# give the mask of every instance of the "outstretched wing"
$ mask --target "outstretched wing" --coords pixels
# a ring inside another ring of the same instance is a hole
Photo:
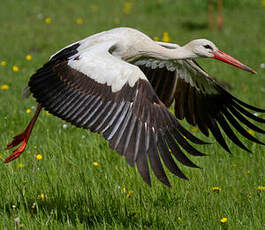
[[[187,179],[177,165],[174,158],[186,166],[197,167],[186,156],[182,151],[182,148],[192,155],[199,156],[205,155],[195,149],[189,144],[188,140],[198,144],[205,144],[182,127],[157,96],[155,92],[143,73],[137,66],[127,63],[113,56],[108,52],[114,44],[110,42],[92,46],[85,50],[80,50],[78,44],[66,48],[55,55],[31,77],[29,84],[30,89],[39,104],[51,113],[79,127],[103,134],[104,138],[109,141],[110,147],[125,157],[128,163],[132,166],[136,163],[138,170],[145,182],[151,185],[149,170],[149,164],[159,180],[168,186],[170,185],[161,162],[173,173],[182,178]]]
[[[243,149],[248,150],[231,129],[231,125],[244,137],[256,143],[263,144],[263,143],[251,135],[241,126],[240,122],[259,133],[265,133],[265,131],[253,124],[250,119],[265,124],[265,120],[254,115],[246,109],[250,109],[257,112],[265,113],[265,110],[251,106],[241,101],[233,96],[228,92],[215,80],[211,77],[193,60],[181,60],[172,62],[170,61],[157,60],[152,58],[144,58],[136,61],[134,64],[139,66],[149,80],[161,101],[168,107],[174,102],[175,110],[175,114],[178,119],[185,119],[193,126],[197,125],[203,134],[209,137],[209,130],[223,148],[230,152],[220,129],[221,128],[228,137],[236,144]],[[176,48],[179,46],[172,44],[159,42],[159,44],[168,48]]]

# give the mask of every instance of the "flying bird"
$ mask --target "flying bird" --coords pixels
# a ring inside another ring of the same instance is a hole
[[[62,49],[50,57],[49,61],[39,69],[31,76],[26,91],[30,92],[36,100],[38,104],[35,114],[24,132],[14,137],[12,142],[8,144],[6,149],[10,149],[20,144],[5,161],[6,163],[18,158],[25,149],[35,123],[42,108],[54,115],[78,127],[91,130],[92,132],[101,133],[109,143],[110,148],[125,157],[126,161],[132,166],[136,165],[139,172],[145,182],[151,186],[150,167],[161,182],[170,187],[170,183],[164,170],[162,162],[168,170],[180,178],[187,179],[177,165],[177,161],[189,167],[198,167],[186,156],[185,152],[195,156],[202,156],[206,155],[193,147],[190,143],[202,145],[208,143],[196,137],[181,125],[179,121],[185,119],[193,126],[197,126],[202,133],[208,137],[211,132],[217,141],[226,151],[231,152],[223,136],[228,136],[234,143],[244,150],[249,151],[233,131],[232,126],[244,137],[259,144],[264,144],[245,130],[242,124],[260,133],[265,133],[263,129],[253,124],[251,120],[265,124],[264,119],[254,115],[249,110],[264,113],[264,109],[257,108],[242,101],[233,96],[227,91],[199,65],[194,59],[199,58],[213,58],[255,74],[255,71],[217,48],[213,42],[205,39],[194,40],[183,46],[174,44],[154,41],[140,31],[130,28],[116,28],[93,35],[72,44]],[[170,113],[168,108],[174,104],[175,114]]]

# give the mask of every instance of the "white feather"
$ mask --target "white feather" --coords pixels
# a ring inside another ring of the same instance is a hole
[[[109,41],[110,42],[99,43],[84,49],[80,52],[74,56],[68,61],[68,65],[72,68],[84,74],[99,83],[104,84],[106,83],[109,86],[111,86],[112,92],[116,92],[120,90],[127,82],[132,88],[138,79],[143,79],[147,80],[145,76],[141,70],[136,66],[128,63],[110,54],[109,51],[110,48],[115,45],[115,42]],[[75,58],[77,55],[79,58],[75,60]]]

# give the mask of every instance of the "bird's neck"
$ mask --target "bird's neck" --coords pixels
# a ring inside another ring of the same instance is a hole
[[[188,59],[197,58],[198,56],[185,46],[181,47],[173,48],[175,49],[167,48],[163,47],[158,44],[154,44],[151,46],[147,47],[146,51],[145,52],[145,56],[147,56],[163,60],[175,60]]]

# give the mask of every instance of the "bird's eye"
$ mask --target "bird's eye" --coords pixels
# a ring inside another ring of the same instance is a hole
[[[204,45],[203,47],[207,49],[209,49],[213,50],[213,48],[209,45]]]

